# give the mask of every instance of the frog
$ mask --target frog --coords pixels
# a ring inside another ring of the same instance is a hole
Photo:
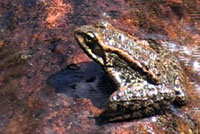
[[[75,30],[74,35],[80,47],[90,58],[101,66],[113,85],[114,91],[107,100],[107,106],[103,114],[112,121],[146,117],[151,115],[158,114],[170,107],[173,103],[182,106],[187,104],[189,100],[187,93],[186,80],[185,74],[181,65],[176,56],[171,52],[162,46],[159,41],[152,39],[141,39],[116,28],[112,24],[107,21],[99,21],[98,23],[80,26]]]

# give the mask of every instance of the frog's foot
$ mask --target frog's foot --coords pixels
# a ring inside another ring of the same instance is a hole
[[[185,105],[189,102],[189,98],[187,94],[187,91],[186,86],[181,86],[184,85],[180,83],[182,82],[183,83],[179,78],[177,78],[174,83],[174,90],[176,95],[175,102],[176,104],[181,105]]]
[[[183,92],[183,90],[180,92],[176,92],[176,96],[175,101],[178,105],[185,105],[189,102],[189,98],[186,93]]]
[[[133,119],[134,117],[134,119],[138,119],[142,117],[149,117],[149,116],[162,114],[170,107],[166,107],[163,109],[164,108],[160,108],[156,107],[158,108],[149,107],[147,111],[147,109],[141,109],[133,111],[129,109],[118,109],[118,111],[114,111],[109,109],[106,109],[99,117],[103,119],[104,121],[109,122],[121,121]]]
[[[108,106],[109,109],[111,109],[111,111],[126,111],[127,108],[133,112],[132,116],[134,116],[131,118],[136,118],[153,114],[162,109],[164,109],[168,106],[175,100],[176,96],[175,91],[170,88],[165,87],[167,86],[161,85],[154,85],[142,83],[143,84],[140,83],[136,85],[130,87],[122,88],[113,93],[109,99]]]

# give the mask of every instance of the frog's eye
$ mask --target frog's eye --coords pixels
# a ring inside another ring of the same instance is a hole
[[[88,43],[92,43],[95,38],[95,35],[93,33],[89,32],[88,31],[86,38],[85,36],[85,41]]]

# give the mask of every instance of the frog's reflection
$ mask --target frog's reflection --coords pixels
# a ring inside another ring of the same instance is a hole
[[[77,65],[73,64],[70,65],[66,68],[50,76],[47,81],[48,84],[55,88],[55,92],[58,93],[63,93],[73,98],[89,98],[93,103],[93,104],[99,108],[104,108],[106,104],[107,103],[105,103],[112,92],[113,86],[112,88],[110,83],[109,85],[109,81],[105,76],[105,75],[103,71],[99,65],[93,62],[83,62],[85,63],[75,64]]]

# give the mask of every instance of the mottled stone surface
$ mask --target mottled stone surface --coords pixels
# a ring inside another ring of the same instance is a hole
[[[200,7],[200,0],[151,0],[147,1],[141,0],[100,0],[96,1],[82,0],[17,0],[13,1],[5,0],[0,1],[0,134],[68,134],[106,134],[110,133],[114,134],[142,134],[153,133],[158,134],[177,133],[186,134],[199,133],[200,125]],[[101,68],[89,59],[82,51],[77,44],[73,36],[74,29],[82,25],[94,23],[102,19],[107,20],[118,28],[128,33],[143,39],[148,38],[163,40],[163,45],[171,50],[179,59],[182,64],[184,69],[189,77],[188,84],[188,93],[191,100],[189,104],[180,108],[171,106],[171,110],[163,114],[140,119],[134,119],[129,121],[110,123],[106,123],[101,119],[97,118],[102,112],[105,107],[106,100],[113,90]]]

